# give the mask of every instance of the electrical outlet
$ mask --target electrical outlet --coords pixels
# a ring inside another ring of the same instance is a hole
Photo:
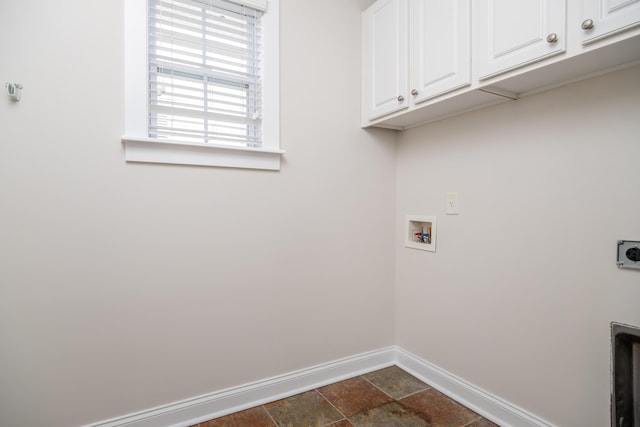
[[[459,213],[458,202],[458,193],[456,192],[448,192],[446,195],[446,214],[449,215],[458,215]]]
[[[640,241],[629,241],[621,240],[618,241],[617,264],[619,267],[624,268],[640,269]]]

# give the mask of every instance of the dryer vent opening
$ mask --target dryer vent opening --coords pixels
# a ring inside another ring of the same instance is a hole
[[[612,323],[612,423],[612,427],[640,427],[640,328],[622,324]]]

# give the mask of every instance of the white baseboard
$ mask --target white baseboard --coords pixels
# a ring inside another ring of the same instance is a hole
[[[397,347],[389,347],[379,350],[365,353],[268,379],[193,398],[86,426],[87,427],[185,427],[242,410],[280,399],[389,366],[396,365],[488,419],[503,427],[554,427],[554,426],[515,406],[474,386],[455,376]]]
[[[185,427],[242,410],[287,397],[319,387],[389,366],[394,365],[395,347],[391,347],[361,354],[264,380],[193,398],[86,426],[93,427]]]
[[[438,367],[396,346],[396,365],[427,383],[432,387],[477,413],[490,420],[502,427],[555,427],[554,425],[533,415],[518,407],[473,385]]]

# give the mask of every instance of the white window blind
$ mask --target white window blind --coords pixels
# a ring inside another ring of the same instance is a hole
[[[230,0],[235,3],[240,4],[247,6],[252,7],[256,9],[264,11],[267,7],[267,0]]]
[[[262,0],[253,1],[201,0],[149,0],[148,62],[149,66],[149,137],[189,142],[221,144],[244,147],[260,147],[262,143],[262,10],[267,3]]]

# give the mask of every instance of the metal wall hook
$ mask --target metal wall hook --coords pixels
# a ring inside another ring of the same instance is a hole
[[[7,94],[10,98],[11,100],[16,102],[20,101],[21,97],[21,90],[23,89],[23,85],[18,83],[5,83],[6,91],[7,89]]]

